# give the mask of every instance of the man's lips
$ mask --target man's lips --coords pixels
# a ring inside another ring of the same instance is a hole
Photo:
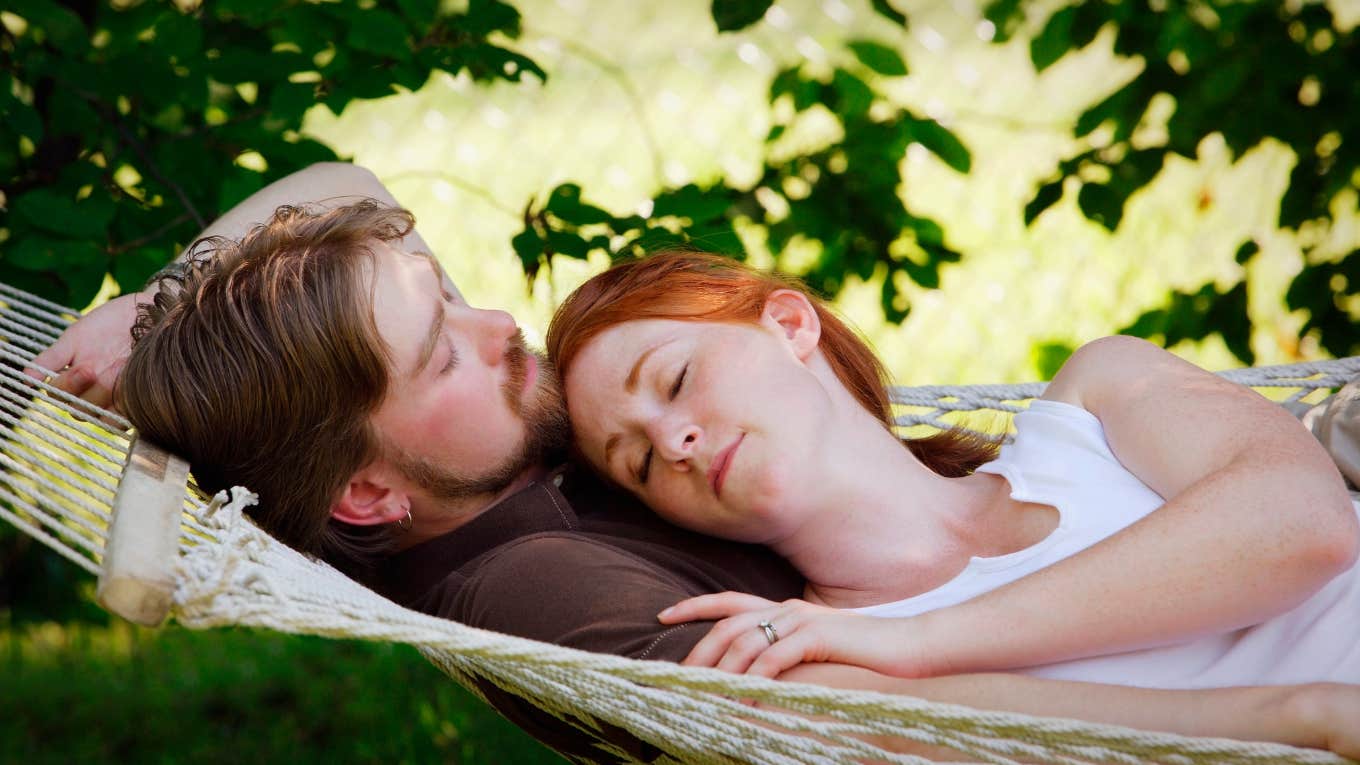
[[[732,458],[736,450],[744,439],[746,433],[742,433],[732,442],[718,453],[709,468],[707,477],[715,495],[720,496],[722,487]]]

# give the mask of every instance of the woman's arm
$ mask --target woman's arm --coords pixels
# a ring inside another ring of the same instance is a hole
[[[919,617],[915,632],[929,650],[938,648],[951,657],[947,671],[981,671],[1045,663],[1178,641],[1257,623],[1294,607],[1355,561],[1359,531],[1355,512],[1337,469],[1313,436],[1282,408],[1246,388],[1223,380],[1141,340],[1116,336],[1088,344],[1074,354],[1047,389],[1044,397],[1085,407],[1100,419],[1113,452],[1131,472],[1168,501],[1164,506],[1123,531],[1070,558],[964,604]]]
[[[135,319],[137,303],[151,300],[155,291],[154,284],[145,291],[118,297],[93,310],[66,330],[57,341],[34,359],[34,365],[59,373],[51,380],[56,387],[107,408],[112,402],[115,381],[127,358],[131,345],[130,329]],[[398,203],[370,170],[350,164],[331,162],[316,164],[285,177],[258,191],[222,215],[195,238],[221,236],[232,239],[241,238],[252,228],[267,221],[279,206],[307,204],[328,207],[342,206],[364,198],[373,198],[395,207]],[[428,246],[416,231],[412,231],[400,244],[406,250],[429,252]],[[28,372],[37,379],[43,376],[36,368]]]
[[[1049,387],[1044,397],[1085,407],[1100,418],[1113,451],[1129,470],[1168,501],[1162,508],[1115,535],[1067,559],[969,601],[912,618],[872,620],[795,601],[777,605],[734,592],[688,600],[660,616],[664,622],[725,618],[697,647],[686,662],[770,676],[802,662],[831,661],[860,665],[903,677],[1003,670],[1181,641],[1257,623],[1292,608],[1355,561],[1358,519],[1338,472],[1317,441],[1281,407],[1240,386],[1219,379],[1142,340],[1110,337],[1079,349]],[[782,639],[771,646],[753,626],[759,619],[774,622]]]
[[[885,676],[859,667],[830,664],[805,664],[782,674],[779,679],[837,687],[879,691],[990,710],[1075,719],[1192,736],[1207,736],[1271,742],[1329,750],[1352,758],[1360,756],[1360,731],[1352,722],[1360,717],[1360,687],[1326,683],[1297,686],[1246,687],[1184,691],[1171,691],[1031,678],[1017,675],[983,674],[921,679],[905,679]],[[916,751],[919,745],[901,740],[875,740],[880,745],[895,751]],[[932,756],[934,751],[916,752]]]

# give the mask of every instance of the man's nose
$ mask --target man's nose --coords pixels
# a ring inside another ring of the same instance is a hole
[[[473,309],[475,312],[477,346],[484,362],[489,365],[496,365],[502,362],[506,354],[507,344],[518,332],[518,327],[513,317],[506,311],[490,309]]]

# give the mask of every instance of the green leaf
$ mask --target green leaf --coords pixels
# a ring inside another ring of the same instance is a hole
[[[579,259],[586,259],[590,250],[590,246],[584,238],[572,233],[556,230],[548,230],[546,237],[547,251]]]
[[[436,17],[439,9],[439,0],[397,0],[397,4],[404,16],[413,23],[422,26],[431,24]]]
[[[651,216],[653,219],[670,216],[687,218],[694,222],[699,223],[724,216],[732,204],[729,192],[725,187],[717,186],[705,190],[694,184],[688,184],[680,188],[669,190],[655,197]]]
[[[256,26],[263,20],[278,12],[281,4],[273,0],[216,0],[213,9],[217,14],[229,16],[238,16],[249,25]],[[343,6],[347,3],[334,3],[328,5]]]
[[[1255,255],[1260,251],[1259,246],[1255,240],[1248,240],[1239,247],[1234,256],[1235,262],[1240,265],[1244,265]]]
[[[985,19],[993,24],[994,30],[992,41],[999,44],[1007,42],[1023,19],[1023,13],[1020,7],[1020,0],[994,0],[986,6],[984,13]]]
[[[41,29],[52,46],[70,56],[78,56],[88,49],[89,41],[89,32],[85,24],[77,14],[62,5],[46,0],[11,0],[5,9],[23,18],[30,24],[30,34],[36,29]]]
[[[86,267],[104,262],[105,256],[101,248],[89,241],[60,238],[36,233],[21,238],[13,247],[8,247],[4,255],[5,261],[19,268],[31,271],[44,271],[60,273],[72,267]]]
[[[1077,10],[1076,6],[1069,6],[1057,12],[1049,19],[1041,33],[1032,40],[1030,46],[1031,58],[1036,70],[1041,72],[1062,57],[1072,46],[1071,34],[1073,23],[1076,18]]]
[[[573,226],[579,226],[611,222],[613,217],[602,209],[581,201],[581,189],[578,184],[561,184],[551,192],[548,202],[544,209],[563,221]]]
[[[114,258],[111,274],[124,294],[140,291],[150,278],[174,256],[167,247],[142,247],[120,254]]]
[[[532,273],[537,271],[545,256],[546,242],[531,225],[512,238],[512,246],[520,260],[522,266],[532,279]]]
[[[910,135],[957,172],[968,174],[971,168],[971,155],[966,146],[949,131],[937,122],[930,119],[910,119]]]
[[[745,251],[740,239],[731,221],[725,219],[715,220],[702,225],[689,227],[684,232],[693,244],[704,251],[744,257]]]
[[[1031,201],[1026,204],[1024,211],[1024,219],[1026,226],[1031,225],[1038,216],[1061,200],[1064,187],[1064,178],[1060,177],[1055,180],[1049,182],[1040,187]]]
[[[1116,230],[1122,218],[1126,196],[1120,193],[1110,185],[1086,182],[1082,185],[1078,195],[1078,204],[1084,216],[1100,224],[1110,231]]]
[[[843,69],[837,68],[833,75],[831,86],[833,97],[828,105],[832,106],[835,113],[843,119],[856,118],[867,114],[874,98],[874,91],[861,79]]]
[[[751,25],[760,20],[768,9],[773,5],[773,0],[712,0],[711,13],[719,32],[729,32],[739,30]]]
[[[354,16],[349,27],[346,42],[354,48],[381,56],[400,59],[411,56],[406,27],[399,16],[378,8],[370,8]]]
[[[771,82],[769,99],[772,103],[785,94],[792,96],[795,110],[801,112],[819,102],[822,84],[814,80],[804,77],[799,68],[793,67],[781,71]]]
[[[174,11],[163,14],[155,25],[155,43],[163,55],[174,59],[181,65],[185,64],[201,55],[203,43],[203,27],[201,22],[191,15]]]
[[[15,216],[41,229],[66,236],[92,240],[102,238],[114,213],[113,203],[107,196],[100,194],[93,195],[88,199],[78,203],[72,197],[47,188],[39,188],[26,193],[13,200],[12,211]]]
[[[18,134],[27,137],[36,144],[42,140],[43,134],[42,118],[33,107],[14,96],[12,92],[14,80],[6,73],[0,73],[0,122]]]
[[[876,42],[864,40],[850,42],[847,45],[859,61],[870,69],[880,74],[888,76],[905,76],[908,72],[906,63],[898,52],[891,48]]]
[[[1051,380],[1075,350],[1070,344],[1059,342],[1047,342],[1032,346],[1030,352],[1031,363],[1041,380]]]
[[[260,173],[237,166],[233,166],[223,173],[219,187],[217,199],[217,210],[228,210],[236,205],[264,186],[264,180]]]
[[[888,0],[871,0],[871,6],[876,13],[904,27],[908,26],[908,20],[906,16],[891,6]]]
[[[910,305],[905,296],[900,293],[891,277],[885,279],[881,288],[880,303],[885,318],[888,322],[899,324],[906,319],[910,311]]]

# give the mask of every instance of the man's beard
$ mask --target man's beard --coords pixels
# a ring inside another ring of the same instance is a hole
[[[502,392],[511,411],[519,415],[525,426],[525,437],[516,451],[499,464],[479,475],[469,475],[452,468],[389,446],[387,457],[402,474],[426,490],[433,500],[454,501],[499,493],[530,468],[561,457],[571,437],[570,424],[556,371],[545,356],[535,354],[538,365],[538,380],[527,393],[524,389],[529,354],[521,333],[508,344],[506,359],[509,370]]]

